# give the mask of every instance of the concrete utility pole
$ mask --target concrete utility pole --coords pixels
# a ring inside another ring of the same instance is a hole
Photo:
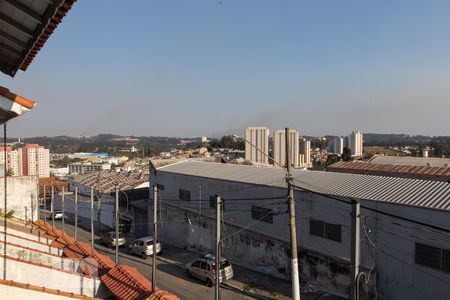
[[[52,223],[52,227],[54,227],[55,226],[54,221],[55,221],[54,216],[54,187],[52,184],[51,191],[51,213]]]
[[[43,188],[44,200],[44,224],[46,224],[47,213],[46,206],[46,187],[44,184]]]
[[[90,194],[90,214],[91,232],[91,245],[92,253],[94,250],[94,189],[95,188],[91,187]]]
[[[63,235],[65,232],[65,195],[64,186],[62,186],[62,197],[61,199],[62,203],[61,201],[62,207],[62,229]]]
[[[119,189],[116,185],[115,190],[115,240],[115,262],[117,266],[119,263]]]
[[[158,197],[157,193],[158,193],[156,184],[153,187],[153,245],[152,268],[152,292],[154,293],[156,290],[156,266],[157,262],[156,255],[157,236],[158,236],[157,231],[157,197]]]
[[[292,296],[294,300],[300,300],[300,293],[299,274],[298,267],[297,246],[296,223],[295,211],[294,188],[292,181],[290,155],[290,143],[289,128],[285,128],[286,164],[287,172],[286,176],[286,180],[288,185],[288,194],[289,210],[290,216],[289,216],[291,247],[291,264]]]
[[[222,202],[220,197],[216,195],[216,243],[215,264],[215,299],[218,300],[221,298],[220,295],[220,255],[221,233],[221,206]]]
[[[351,229],[351,246],[352,244],[351,253],[351,266],[350,291],[350,300],[355,300],[359,299],[358,290],[358,279],[360,264],[360,201],[356,199],[352,199],[352,212],[351,216],[352,220]]]
[[[77,241],[77,237],[78,217],[78,187],[75,187],[74,205],[75,205],[74,209],[75,213],[74,226],[74,237],[75,241]]]

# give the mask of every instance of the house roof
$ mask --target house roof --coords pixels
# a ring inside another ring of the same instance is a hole
[[[387,176],[392,176],[410,178],[433,180],[450,181],[450,167],[415,166],[407,165],[382,164],[355,161],[353,162],[338,162],[326,168],[328,171],[337,172],[342,172],[362,174],[367,174]]]
[[[110,193],[114,191],[116,186],[121,190],[129,190],[137,188],[141,188],[144,183],[148,182],[148,178],[143,176],[143,174],[136,172],[122,172],[118,173],[113,171],[102,171],[100,176],[101,180],[101,189],[103,193]],[[94,173],[72,176],[73,180],[87,187],[93,187],[98,188],[99,172],[94,172]]]
[[[134,268],[128,267],[129,266],[118,265],[110,270],[99,278],[117,299],[122,299],[137,300],[144,299],[151,294],[151,282],[143,276]]]
[[[370,163],[383,164],[405,165],[412,166],[418,166],[439,167],[450,167],[450,158],[428,157],[410,157],[392,156],[388,156],[376,155],[369,160]]]
[[[18,95],[11,92],[6,88],[0,86],[0,124],[4,123],[11,119],[21,115],[25,113],[34,107],[36,103],[34,101]]]
[[[300,170],[292,170],[294,184],[299,188],[329,195],[351,198],[386,202],[445,210],[450,210],[450,184],[446,182],[366,175],[329,172]],[[286,187],[285,171],[279,168],[271,167],[259,167],[243,165],[214,163],[192,162],[187,161],[162,167],[156,170],[157,177],[160,172],[208,178],[267,186]]]
[[[25,71],[59,24],[72,7],[76,0],[32,1],[34,0],[6,0],[0,2],[0,70],[4,73],[13,77],[19,69]]]

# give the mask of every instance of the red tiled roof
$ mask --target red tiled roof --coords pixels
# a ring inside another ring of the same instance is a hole
[[[32,47],[24,59],[20,66],[20,70],[25,71],[31,63],[35,57],[44,45],[48,39],[68,12],[72,7],[76,0],[65,0],[63,4],[58,9],[56,13],[49,21]]]
[[[137,300],[146,299],[151,293],[151,283],[135,269],[127,266],[120,265],[111,269],[106,273],[100,277],[101,280],[105,285],[113,294],[117,299],[122,300]]]

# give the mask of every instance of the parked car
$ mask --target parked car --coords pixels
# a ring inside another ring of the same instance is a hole
[[[138,255],[145,259],[150,255],[153,255],[153,237],[149,236],[145,237],[138,238],[129,245],[129,253],[133,255]],[[157,241],[156,248],[156,254],[161,254],[161,245],[159,241]]]
[[[49,219],[52,219],[52,214],[54,214],[54,219],[57,220],[62,220],[63,216],[63,215],[62,211],[55,211],[52,213],[51,211],[49,214]]]
[[[186,265],[186,275],[189,277],[194,277],[203,281],[207,284],[208,287],[213,287],[215,280],[215,257],[211,253],[202,257],[194,260]],[[232,278],[234,275],[233,269],[231,263],[227,259],[220,257],[220,275],[219,279],[221,283]]]
[[[114,231],[110,231],[110,232],[103,233],[101,236],[101,243],[111,248],[116,246],[116,235]],[[119,247],[125,245],[126,241],[126,239],[123,235],[119,234],[118,245]]]

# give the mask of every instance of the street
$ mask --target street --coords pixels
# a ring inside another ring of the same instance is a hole
[[[183,269],[175,265],[158,260],[157,269],[157,287],[161,289],[166,290],[178,296],[182,299],[190,299],[194,300],[203,299],[214,299],[214,287],[208,288],[203,282],[187,277]],[[146,277],[151,281],[152,263],[151,256],[145,260],[136,256],[132,256],[127,253],[127,247],[121,247],[119,256],[120,264],[125,264],[136,268]],[[255,299],[239,292],[226,287],[221,287],[221,299]],[[103,246],[99,244],[99,237],[95,234],[95,250],[110,257],[114,262],[114,250]],[[83,242],[90,242],[90,232],[78,227],[78,239]],[[67,234],[74,236],[74,226],[69,223],[66,219],[65,228]],[[55,226],[61,229],[61,221],[55,221]]]

